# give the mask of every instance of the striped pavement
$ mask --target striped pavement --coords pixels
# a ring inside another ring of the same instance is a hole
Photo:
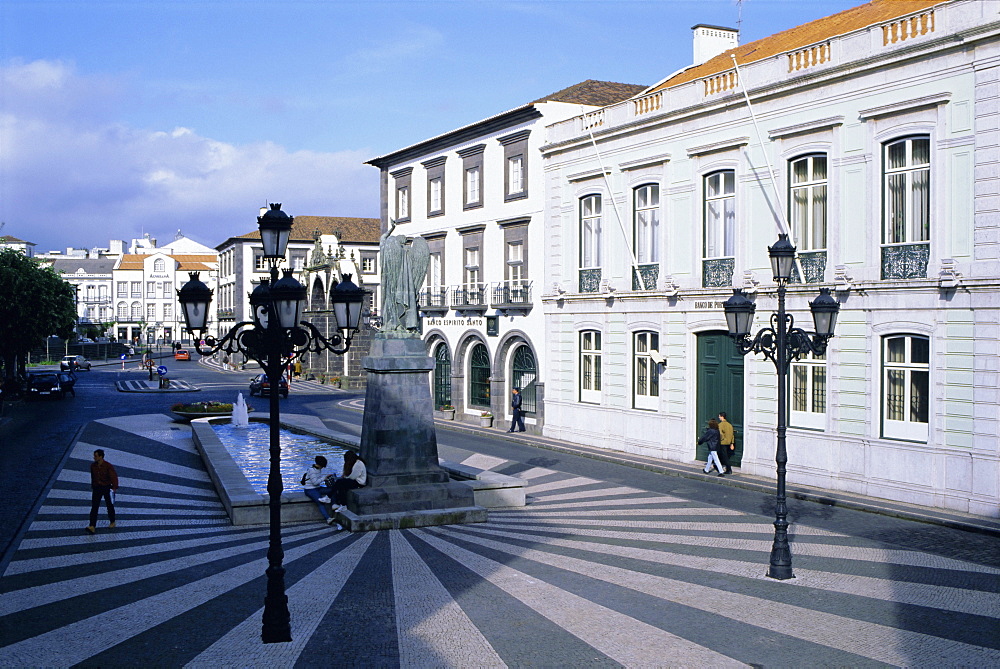
[[[283,526],[287,592],[292,619],[292,643],[263,645],[259,638],[266,569],[267,527],[232,527],[190,439],[189,428],[158,414],[100,420],[86,426],[0,581],[0,666],[153,666],[228,667],[355,666],[375,667],[628,666],[1000,666],[1000,569],[887,545],[800,524],[790,528],[796,579],[780,582],[764,577],[773,531],[769,518],[484,455],[471,455],[467,461],[528,480],[528,506],[490,511],[489,523],[361,534],[337,533],[319,522]],[[97,535],[84,534],[89,504],[89,463],[95,447],[103,447],[120,475],[117,529],[108,528],[103,509]]]

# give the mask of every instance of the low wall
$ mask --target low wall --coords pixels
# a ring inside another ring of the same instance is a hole
[[[192,437],[233,525],[268,524],[270,495],[256,492],[212,427],[212,423],[228,423],[230,418],[204,418],[191,421]],[[449,473],[450,477],[472,488],[476,505],[487,508],[517,507],[525,505],[525,480],[442,460],[440,466]],[[345,448],[357,451],[360,446],[360,437],[347,433],[335,432],[325,428],[316,417],[292,414],[280,417],[281,427],[297,433],[308,434]],[[281,523],[291,523],[324,520],[316,504],[304,496],[301,489],[281,492]],[[266,415],[252,415],[250,421],[267,423],[270,418]]]

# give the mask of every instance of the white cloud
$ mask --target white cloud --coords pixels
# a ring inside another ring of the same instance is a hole
[[[7,223],[4,232],[36,243],[41,251],[69,246],[104,246],[110,238],[129,239],[147,232],[165,242],[178,230],[213,247],[229,236],[254,230],[258,208],[266,201],[280,201],[291,215],[376,216],[378,209],[378,172],[362,162],[374,154],[368,149],[333,152],[291,151],[268,141],[236,146],[201,136],[195,130],[181,126],[168,130],[145,130],[124,125],[115,117],[115,107],[128,93],[128,81],[79,75],[71,64],[57,61],[11,62],[0,66],[0,86],[5,90],[0,113],[0,219]]]

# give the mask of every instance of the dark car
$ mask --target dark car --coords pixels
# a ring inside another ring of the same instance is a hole
[[[81,355],[66,355],[60,362],[60,370],[64,371],[85,370],[89,371],[91,368],[91,362]]]
[[[250,384],[249,393],[252,397],[256,394],[261,396],[270,395],[271,389],[271,384],[265,372],[252,378]],[[281,396],[287,398],[289,393],[289,386],[286,378],[282,376],[278,384],[278,391]]]
[[[74,393],[73,388],[75,381],[71,374],[51,372],[32,373],[28,376],[26,388],[28,398],[53,397],[63,398],[67,392]]]

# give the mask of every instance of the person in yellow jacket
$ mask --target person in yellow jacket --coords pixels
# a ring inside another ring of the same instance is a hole
[[[719,412],[718,418],[720,438],[719,456],[725,469],[724,470],[727,475],[732,473],[729,461],[730,456],[734,453],[735,445],[734,430],[732,424],[728,422],[726,412]]]

